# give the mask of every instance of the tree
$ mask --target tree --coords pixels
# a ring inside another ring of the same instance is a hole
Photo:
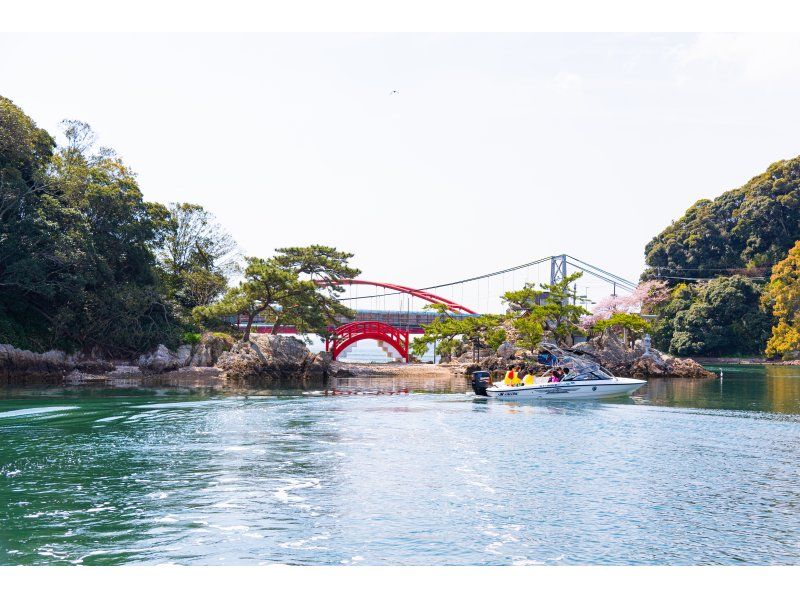
[[[134,173],[110,150],[102,148],[93,152],[94,135],[89,126],[78,121],[65,121],[63,125],[67,143],[57,151],[52,160],[47,188],[42,205],[53,207],[47,212],[39,212],[40,236],[52,243],[51,254],[46,256],[50,273],[38,291],[47,300],[39,309],[42,317],[49,321],[53,337],[62,343],[89,349],[98,349],[110,354],[134,354],[147,350],[160,343],[175,345],[179,334],[178,323],[159,291],[154,246],[160,234],[159,206],[144,201]]]
[[[771,312],[777,322],[772,328],[772,333],[766,345],[766,355],[771,357],[795,354],[800,351],[800,241],[797,241],[785,258],[773,267],[771,278],[762,297],[762,306]]]
[[[519,317],[513,320],[513,325],[517,332],[520,342],[532,351],[536,351],[536,347],[542,340],[544,333],[544,328],[541,318],[536,315],[533,314]]]
[[[637,314],[621,312],[616,312],[608,318],[595,323],[592,330],[601,335],[607,330],[622,332],[624,338],[628,343],[632,344],[650,330],[650,324],[643,318]]]
[[[439,314],[431,323],[423,327],[424,333],[413,340],[411,346],[413,354],[420,356],[426,352],[429,345],[433,343],[438,343],[440,355],[451,355],[459,348],[465,346],[479,349],[486,348],[497,349],[505,340],[505,331],[501,326],[503,320],[501,316],[493,315],[469,316],[461,318],[454,318],[448,312],[446,307],[440,304],[426,306],[426,309],[433,309]]]
[[[696,287],[688,307],[677,311],[673,320],[673,332],[669,347],[670,352],[679,355],[736,355],[760,353],[769,334],[770,317],[760,306],[760,287],[745,277],[737,275],[729,277],[719,277]]]
[[[658,316],[651,326],[651,332],[653,344],[657,349],[668,352],[675,332],[675,317],[679,312],[689,309],[697,297],[696,287],[692,287],[685,283],[680,283],[669,291],[665,299],[648,304],[649,312]]]
[[[342,304],[337,297],[344,289],[333,282],[321,286],[318,281],[334,281],[356,277],[360,272],[347,264],[352,255],[329,247],[313,246],[306,248],[285,248],[276,250],[276,256],[269,259],[247,257],[243,281],[229,290],[219,301],[208,306],[197,307],[194,311],[199,317],[210,318],[240,314],[246,316],[247,320],[243,340],[248,341],[254,320],[259,315],[273,323],[272,333],[276,333],[280,325],[294,325],[299,332],[326,335],[328,326],[335,323],[338,318],[353,317],[353,312]]]
[[[654,238],[645,248],[648,269],[643,276],[647,278],[661,276],[712,277],[726,271],[733,273],[737,270],[762,274],[781,259],[800,237],[800,157],[774,163],[763,173],[753,178],[741,188],[726,192],[714,200],[702,199],[689,208],[685,214]]]
[[[35,251],[38,233],[34,215],[40,208],[40,197],[46,181],[46,172],[56,143],[47,132],[40,128],[19,108],[7,98],[0,96],[0,342],[12,343],[18,346],[37,346],[35,339],[45,332],[42,321],[29,305],[26,297],[30,278],[35,277],[41,280],[45,278],[44,265]]]
[[[575,292],[569,287],[582,276],[582,272],[577,272],[554,284],[542,284],[540,289],[536,289],[534,284],[528,282],[521,290],[508,292],[503,295],[503,301],[508,305],[510,318],[514,321],[521,319],[529,320],[522,326],[533,332],[531,321],[538,321],[544,331],[550,334],[557,343],[572,345],[572,336],[580,330],[580,317],[590,313],[582,306],[577,305]]]
[[[607,319],[618,313],[649,313],[670,299],[670,291],[665,282],[656,279],[640,282],[630,295],[610,295],[600,300],[594,306],[590,315],[581,318],[581,326],[586,329],[591,329],[599,322]]]
[[[237,254],[236,242],[215,220],[213,216],[201,206],[188,203],[172,203],[163,218],[163,229],[158,250],[158,255],[167,297],[176,302],[186,314],[196,307],[210,304],[225,291],[229,275],[235,271]]]
[[[4,98],[0,100],[0,236],[0,341],[40,350],[55,348],[97,350],[113,355],[128,355],[146,350],[161,342],[171,344],[177,337],[176,322],[158,290],[153,247],[158,236],[157,207],[143,200],[133,172],[109,149],[93,149],[94,135],[89,126],[78,121],[63,121],[66,144],[53,151],[52,138],[38,128],[17,108]]]

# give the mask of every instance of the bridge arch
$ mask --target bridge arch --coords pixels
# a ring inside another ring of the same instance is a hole
[[[331,351],[333,360],[337,359],[341,352],[351,345],[361,340],[371,339],[385,342],[394,348],[407,363],[409,359],[409,331],[402,331],[393,326],[378,321],[358,321],[346,324],[335,329],[331,338],[326,340],[326,351]]]
[[[407,363],[410,357],[409,330],[404,330],[383,322],[373,321],[355,321],[340,326],[334,329],[326,340],[326,351],[331,352],[333,360],[337,360],[339,356],[346,348],[360,340],[372,339],[385,342],[396,350]],[[365,285],[383,288],[417,297],[431,304],[441,305],[454,314],[477,315],[475,311],[456,302],[427,291],[397,284],[357,279],[321,279],[313,281],[319,286],[327,286]]]

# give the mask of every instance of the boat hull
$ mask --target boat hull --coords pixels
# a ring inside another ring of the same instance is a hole
[[[490,398],[507,399],[511,400],[531,398],[540,399],[593,399],[630,394],[645,384],[647,381],[629,378],[615,378],[607,380],[583,381],[571,381],[511,387],[502,384],[490,386],[485,391]]]

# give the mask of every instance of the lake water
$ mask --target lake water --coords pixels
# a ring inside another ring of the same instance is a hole
[[[13,388],[0,390],[0,564],[271,564],[800,564],[800,368],[726,367],[723,381],[655,380],[629,398],[575,404],[547,402],[517,404],[473,401],[462,381],[342,380],[332,389],[191,390],[181,389]]]

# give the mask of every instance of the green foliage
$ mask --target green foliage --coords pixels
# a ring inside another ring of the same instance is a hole
[[[761,291],[760,287],[745,277],[737,275],[730,277],[720,277],[693,287],[687,306],[687,289],[670,303],[671,308],[676,310],[671,324],[672,330],[668,350],[677,355],[707,355],[711,356],[756,354],[761,351],[769,334],[770,317],[761,307],[759,301]],[[665,336],[659,336],[659,342],[665,340]]]
[[[609,318],[596,322],[592,328],[593,331],[602,335],[606,330],[610,330],[623,333],[631,343],[642,336],[651,329],[649,322],[637,314],[622,312],[618,312],[611,315]]]
[[[412,351],[417,355],[424,354],[428,345],[436,341],[440,354],[450,354],[465,347],[488,348],[495,350],[506,340],[505,322],[510,322],[514,327],[522,344],[533,351],[547,333],[562,344],[571,344],[571,335],[580,330],[579,323],[580,317],[588,313],[583,307],[574,304],[575,296],[569,286],[582,275],[578,272],[553,285],[541,285],[540,290],[529,284],[520,290],[506,293],[502,297],[509,307],[507,316],[485,315],[460,319],[451,317],[443,305],[426,306],[439,312],[439,316],[430,324],[424,327],[424,334],[412,341]]]
[[[762,297],[762,305],[773,314],[777,321],[766,346],[766,354],[770,357],[791,355],[800,352],[800,241],[797,241],[784,259],[774,266],[770,281]]]
[[[337,300],[337,294],[343,290],[339,285],[321,286],[314,281],[319,279],[334,280],[352,278],[358,275],[359,271],[349,266],[348,261],[352,255],[329,247],[314,246],[307,248],[287,248],[276,250],[276,256],[269,259],[247,257],[243,281],[231,289],[217,302],[207,306],[196,307],[194,313],[201,318],[215,318],[240,314],[247,317],[247,325],[243,339],[248,340],[254,317],[261,316],[273,322],[273,333],[282,325],[294,325],[299,332],[327,335],[327,327],[343,317],[353,317],[353,312]]]
[[[648,267],[642,278],[662,276],[716,278],[706,283],[679,285],[670,300],[652,310],[660,316],[653,329],[654,344],[659,348],[683,355],[757,354],[761,351],[768,336],[770,303],[774,298],[761,299],[762,288],[737,276],[719,276],[724,273],[764,276],[800,239],[800,157],[775,163],[740,188],[725,193],[713,200],[704,199],[697,202],[680,218],[655,237],[645,248]],[[780,354],[792,345],[792,325],[785,319],[778,322],[766,351],[771,355]]]
[[[225,291],[227,286],[227,275],[235,271],[236,245],[232,238],[214,220],[213,216],[199,205],[187,203],[173,203],[160,214],[151,214],[151,218],[158,221],[162,232],[158,247],[159,264],[166,297],[176,305],[178,311],[186,320],[195,307],[209,305]]]
[[[542,340],[544,333],[544,328],[541,318],[533,314],[519,317],[513,320],[513,325],[516,330],[523,345],[532,351],[535,351],[537,346]]]
[[[183,334],[182,339],[184,343],[194,345],[198,344],[201,340],[203,336],[199,333],[193,332],[187,332]]]
[[[755,269],[762,274],[781,259],[800,237],[800,157],[773,163],[765,172],[755,177],[742,187],[725,193],[714,200],[703,199],[695,203],[685,214],[653,239],[645,248],[648,269],[645,278],[660,274],[670,276],[713,277],[728,269]]]
[[[503,295],[503,300],[507,303],[512,321],[525,320],[521,325],[527,332],[526,342],[530,343],[535,337],[534,321],[539,323],[543,331],[548,333],[557,343],[571,345],[573,335],[581,330],[579,323],[581,316],[590,314],[584,307],[576,304],[576,296],[570,286],[582,276],[582,272],[575,272],[554,285],[542,284],[540,289],[536,289],[534,284],[527,283],[522,290],[508,292]]]
[[[504,342],[506,337],[505,330],[501,327],[502,317],[495,315],[486,315],[461,318],[454,318],[448,315],[445,306],[427,306],[436,309],[440,314],[431,323],[424,327],[424,334],[415,338],[412,342],[411,348],[413,353],[418,356],[423,355],[427,350],[428,345],[436,342],[438,352],[443,355],[450,355],[463,346],[479,348],[490,348],[495,350]]]
[[[147,350],[159,343],[176,344],[178,325],[159,291],[153,250],[160,234],[159,207],[144,202],[133,172],[109,149],[92,152],[94,137],[90,127],[77,121],[64,121],[66,145],[55,150],[53,140],[6,98],[0,98],[0,336],[0,342],[12,342],[18,346],[41,350],[52,348],[98,350],[111,355],[128,355]]]

